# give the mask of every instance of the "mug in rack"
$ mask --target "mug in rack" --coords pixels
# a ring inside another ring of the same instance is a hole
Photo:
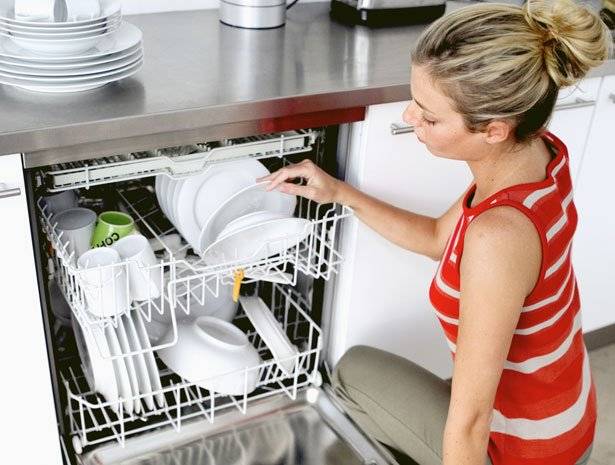
[[[122,238],[135,233],[136,229],[134,221],[131,216],[123,212],[117,211],[107,211],[100,214],[92,237],[91,244],[92,248],[107,247],[111,246]]]

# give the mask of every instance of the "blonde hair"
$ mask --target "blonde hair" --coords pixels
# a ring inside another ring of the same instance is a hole
[[[597,66],[609,56],[611,44],[610,31],[596,14],[571,0],[531,0],[522,6],[494,3],[482,3],[461,8],[437,20],[424,31],[412,55],[412,63],[425,66],[439,88],[455,102],[456,110],[462,115],[469,130],[478,131],[492,120],[508,120],[514,124],[516,142],[527,141],[540,133],[550,117],[560,87],[574,84],[586,75],[590,68]]]

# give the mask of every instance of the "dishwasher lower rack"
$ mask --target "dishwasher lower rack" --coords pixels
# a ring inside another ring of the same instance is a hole
[[[81,360],[73,355],[61,361],[61,377],[67,398],[65,414],[74,451],[79,454],[86,448],[114,440],[123,447],[127,437],[168,426],[179,432],[187,419],[202,418],[213,424],[217,413],[233,408],[246,415],[249,403],[268,397],[283,394],[294,400],[301,388],[311,384],[319,384],[320,376],[318,370],[321,347],[321,331],[308,314],[310,306],[301,294],[289,287],[274,283],[266,283],[257,287],[256,293],[269,302],[271,310],[293,344],[299,349],[294,358],[294,368],[290,373],[281,368],[279,360],[274,358],[267,346],[246,315],[241,311],[232,323],[243,329],[263,360],[262,364],[222,375],[239,374],[247,381],[251,373],[255,373],[257,378],[256,390],[248,393],[246,384],[244,394],[231,396],[207,390],[199,386],[201,381],[188,381],[167,368],[158,360],[162,388],[150,393],[154,396],[162,396],[162,404],[148,411],[144,404],[139,414],[127,414],[123,411],[124,397],[114,402],[107,401],[99,394],[91,390],[85,378]],[[145,394],[132,397],[133,402],[144,402]]]

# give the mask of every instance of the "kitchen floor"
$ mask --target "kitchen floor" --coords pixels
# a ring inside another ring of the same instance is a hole
[[[597,390],[598,406],[598,422],[593,451],[590,459],[588,465],[611,465],[615,464],[615,351],[615,344],[612,344],[590,352],[590,359],[593,375]]]

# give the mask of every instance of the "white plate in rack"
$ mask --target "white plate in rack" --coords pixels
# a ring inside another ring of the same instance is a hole
[[[118,29],[121,23],[119,19],[102,23],[93,28],[89,28],[73,30],[53,29],[27,28],[22,28],[18,26],[11,26],[0,21],[0,31],[11,36],[24,38],[56,40],[68,40],[72,38],[93,37],[97,37],[107,33],[110,33]]]
[[[134,411],[134,406],[133,395],[130,383],[128,372],[123,358],[117,358],[112,360],[119,392],[123,402],[124,412],[125,413],[131,416]],[[115,329],[111,324],[105,328],[105,333],[112,357],[113,356],[121,355],[121,347]]]
[[[141,401],[135,397],[140,396],[139,386],[136,369],[133,356],[127,356],[120,359],[124,361],[128,375],[134,403],[134,410],[137,414],[141,412]],[[116,330],[122,354],[130,353],[131,351],[126,328],[122,317],[121,316],[117,318],[118,326]]]
[[[308,219],[291,217],[259,223],[231,233],[217,240],[206,249],[201,255],[204,261],[208,265],[237,264],[249,261],[256,261],[277,255],[296,245],[310,235],[312,227]]]
[[[142,316],[139,311],[133,312],[135,326],[140,344],[145,351],[144,355],[153,391],[155,392],[154,399],[157,405],[162,408],[165,404],[164,395],[161,391],[162,387],[159,372],[148,336],[144,325]]]
[[[295,356],[299,353],[297,347],[292,344],[281,325],[275,318],[272,312],[262,299],[258,297],[253,297],[241,296],[239,300],[246,314],[249,318],[257,332],[262,338],[273,355],[277,363],[288,376],[292,375],[295,365]]]
[[[204,250],[216,241],[219,235],[226,226],[232,221],[242,216],[260,211],[268,211],[274,213],[278,213],[289,217],[293,214],[296,204],[296,196],[283,193],[277,190],[267,191],[265,189],[269,182],[261,182],[249,186],[236,193],[221,204],[216,211],[212,213],[209,219],[203,227],[199,237],[199,250]]]
[[[184,179],[176,195],[173,199],[173,215],[179,227],[184,232],[185,238],[195,250],[199,248],[199,236],[202,228],[199,224],[197,216],[205,219],[218,208],[221,203],[245,187],[254,184],[257,177],[266,176],[270,172],[257,160],[249,159],[210,166],[206,171],[197,175]]]
[[[126,328],[129,345],[132,352],[140,352],[134,357],[140,394],[144,396],[143,400],[147,408],[151,410],[155,409],[154,400],[152,394],[152,387],[144,354],[142,352],[143,349],[140,342],[136,328],[133,321],[133,317],[132,313],[129,313],[124,316],[126,321],[125,329]]]
[[[95,46],[82,52],[64,56],[57,56],[41,55],[22,48],[15,44],[10,37],[0,37],[0,56],[2,56],[32,61],[53,62],[69,62],[73,61],[82,62],[86,60],[97,58],[122,52],[138,44],[142,41],[142,31],[135,26],[129,23],[123,23],[120,28],[104,38]]]
[[[83,367],[86,380],[93,391],[99,392],[112,407],[116,411],[118,407],[119,391],[114,368],[110,358],[111,354],[108,343],[103,330],[97,326],[93,326],[87,330],[83,330],[77,318],[75,316],[72,320],[73,329],[76,343]]]

